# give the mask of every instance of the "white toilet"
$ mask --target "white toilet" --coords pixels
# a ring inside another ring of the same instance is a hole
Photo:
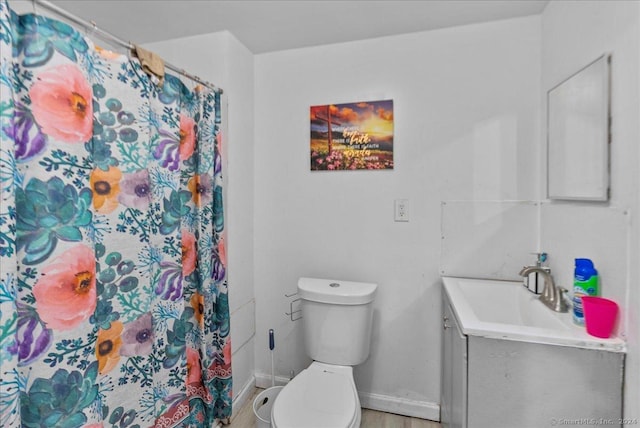
[[[366,360],[369,354],[374,296],[377,288],[377,284],[307,278],[299,278],[298,293],[301,299],[302,321],[307,354],[314,360],[310,366],[301,372],[283,388],[274,401],[271,416],[271,425],[275,428],[356,428],[360,426],[361,408],[353,376],[353,366],[360,364]]]

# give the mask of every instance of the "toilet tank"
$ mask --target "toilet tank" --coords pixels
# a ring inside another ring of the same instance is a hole
[[[308,356],[314,360],[330,364],[354,366],[364,362],[369,356],[372,323],[373,305],[377,284],[312,278],[300,278],[298,282],[298,293],[301,299],[301,306],[305,345]]]

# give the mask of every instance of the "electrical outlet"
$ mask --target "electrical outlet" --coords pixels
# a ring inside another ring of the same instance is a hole
[[[409,222],[408,203],[409,201],[406,199],[396,199],[394,206],[394,220],[397,222]]]

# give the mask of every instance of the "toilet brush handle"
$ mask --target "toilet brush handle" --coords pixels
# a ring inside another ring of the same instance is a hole
[[[269,329],[269,345],[271,357],[271,387],[275,386],[275,379],[274,360],[274,350],[275,346],[274,331],[273,329]]]

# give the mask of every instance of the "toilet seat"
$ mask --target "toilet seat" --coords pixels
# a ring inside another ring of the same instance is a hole
[[[352,367],[331,365],[315,362],[301,372],[286,386],[282,390],[277,397],[272,408],[271,423],[274,428],[350,428],[359,426],[361,414],[360,405],[353,377]]]

